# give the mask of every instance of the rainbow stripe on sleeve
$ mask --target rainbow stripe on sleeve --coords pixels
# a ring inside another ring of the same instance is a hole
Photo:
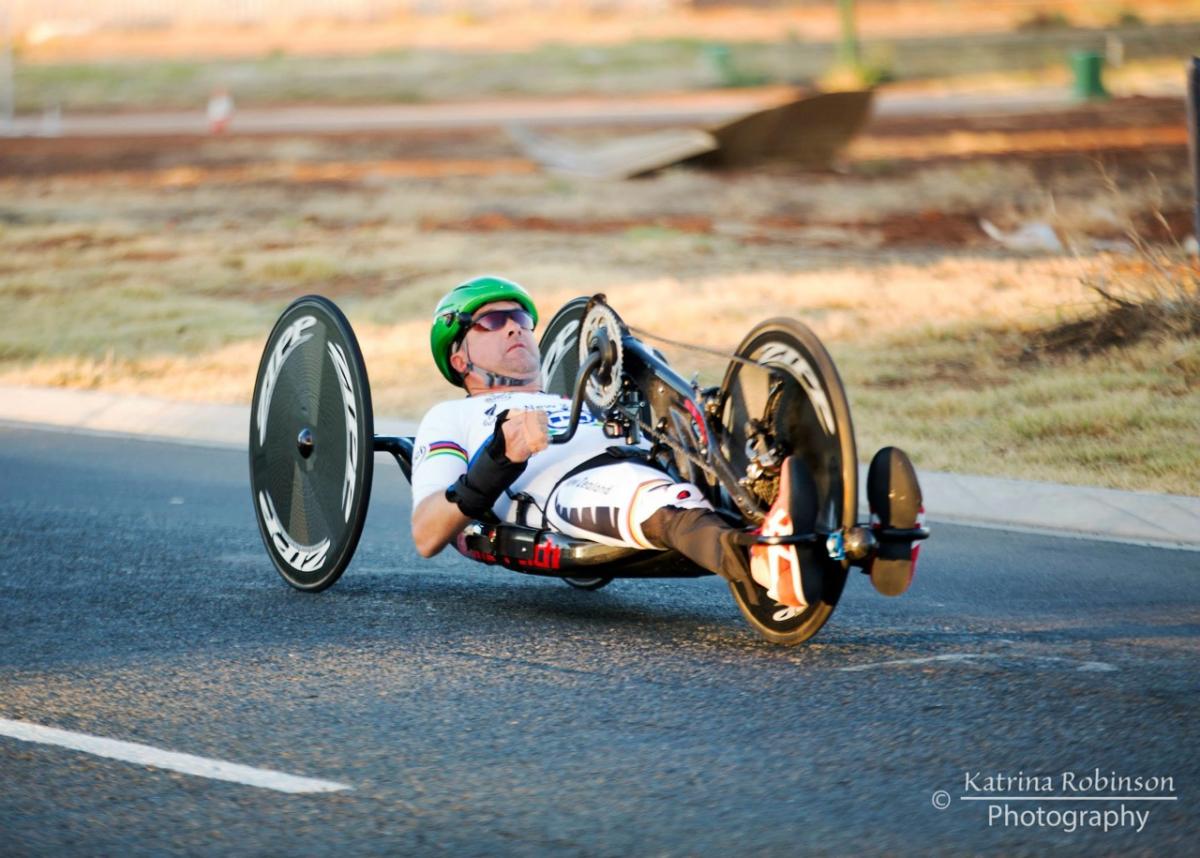
[[[441,455],[447,455],[457,457],[466,463],[468,459],[465,449],[456,443],[449,441],[439,441],[432,443],[429,447],[428,458]]]

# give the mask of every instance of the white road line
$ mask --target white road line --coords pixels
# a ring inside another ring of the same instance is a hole
[[[142,744],[99,737],[26,722],[0,718],[0,734],[23,741],[65,747],[99,756],[206,778],[226,781],[293,794],[343,791],[353,789],[350,785],[329,781],[301,777],[280,772],[165,750]]]
[[[949,653],[934,656],[892,660],[849,666],[838,669],[844,672],[857,672],[882,667],[919,664],[938,662],[968,662],[972,660],[994,658],[999,657],[994,654],[970,653]]]
[[[1086,672],[1114,672],[1119,669],[1115,666],[1104,662],[1094,661],[1081,662],[1063,657],[1030,655],[1025,655],[1011,651],[1010,653],[950,653],[933,656],[891,660],[848,666],[837,669],[843,672],[856,672],[885,667],[915,665],[939,662],[968,663],[978,660],[1005,658],[1047,663],[1076,664],[1075,670]]]
[[[1075,669],[1078,671],[1087,672],[1116,672],[1118,668],[1110,664],[1102,662],[1085,662]]]

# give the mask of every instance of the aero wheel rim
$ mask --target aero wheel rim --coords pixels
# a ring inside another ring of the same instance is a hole
[[[310,296],[292,303],[276,324],[263,355],[251,410],[250,455],[253,502],[263,538],[276,568],[290,584],[302,589],[322,589],[337,579],[352,555],[364,520],[370,487],[373,431],[368,382],[357,342],[343,315],[330,301]]]
[[[840,380],[834,379],[837,389],[831,390],[806,349],[801,350],[780,342],[770,331],[739,350],[739,355],[756,362],[759,366],[733,365],[722,387],[720,411],[726,440],[725,452],[736,471],[744,469],[754,455],[743,429],[750,418],[760,421],[773,436],[784,440],[784,453],[801,455],[813,474],[819,498],[817,528],[828,533],[853,525],[857,511],[855,458],[852,427]],[[773,484],[756,492],[765,513],[777,486]]]
[[[812,471],[818,495],[817,531],[834,532],[853,523],[856,513],[857,476],[852,422],[840,379],[826,351],[806,327],[791,320],[773,320],[752,331],[736,352],[759,365],[731,364],[721,388],[720,408],[724,449],[736,471],[743,470],[754,455],[744,426],[752,417],[781,440],[782,454],[799,455]],[[730,585],[746,618],[772,641],[794,643],[811,637],[824,624],[840,597],[846,579],[846,564],[830,558],[822,545],[798,548],[804,566],[820,571],[820,596],[802,609],[775,604],[757,584],[758,605],[754,605],[736,583]],[[764,481],[750,486],[765,511],[777,490],[777,482]]]
[[[539,350],[542,357],[542,372],[543,388],[546,392],[566,397],[572,396],[579,367],[578,343],[581,326],[589,299],[585,297],[577,297],[564,305],[545,328],[539,343]]]

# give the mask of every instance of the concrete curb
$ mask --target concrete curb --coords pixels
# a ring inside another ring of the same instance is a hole
[[[1066,485],[1052,483],[921,471],[920,476],[928,518],[941,522],[1032,532],[1045,532],[1075,537],[1200,551],[1200,498],[1195,497]],[[864,467],[859,486],[866,486]],[[867,508],[864,495],[860,506]]]
[[[79,431],[153,438],[219,448],[246,448],[249,432],[249,406],[181,402],[143,396],[117,394],[95,391],[7,386],[0,385],[0,422],[49,426]],[[418,424],[411,421],[383,418],[376,416],[376,434],[393,435],[414,435]]]
[[[921,471],[927,518],[934,521],[1200,551],[1200,497],[1181,496]],[[243,406],[186,403],[148,397],[65,389],[0,386],[0,423],[49,426],[60,430],[133,436],[221,448],[246,449],[250,408]],[[376,417],[376,434],[414,435],[415,422]],[[866,486],[864,467],[859,486]]]

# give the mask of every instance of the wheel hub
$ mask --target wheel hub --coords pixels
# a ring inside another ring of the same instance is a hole
[[[297,439],[297,448],[299,453],[302,458],[307,459],[311,456],[315,448],[315,437],[310,427],[304,427],[299,433]]]

